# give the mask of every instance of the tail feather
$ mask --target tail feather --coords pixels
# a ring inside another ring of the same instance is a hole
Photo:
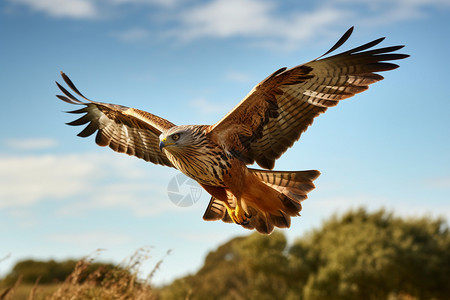
[[[231,217],[228,214],[225,206],[222,200],[220,200],[212,196],[210,200],[209,204],[202,218],[206,221],[212,221],[221,220],[227,223],[232,223]]]
[[[267,216],[267,214],[263,212],[258,212],[258,214],[254,215],[250,220],[249,224],[242,226],[248,229],[256,229],[258,232],[266,234],[270,234],[273,230],[275,225],[274,222],[271,221],[269,216]]]
[[[284,189],[290,191],[295,194],[306,195],[310,191],[316,187],[313,182],[320,174],[320,172],[316,170],[300,171],[288,172],[290,171],[270,171],[262,170],[250,169],[250,171],[268,185],[272,187],[276,187],[278,191]]]
[[[223,219],[224,216],[226,212],[226,208],[224,204],[223,205],[223,201],[219,200],[212,196],[210,200],[209,204],[202,218],[206,221],[214,221],[218,220]]]
[[[298,216],[300,211],[302,210],[302,206],[300,202],[306,199],[306,195],[302,196],[303,197],[300,201],[299,197],[294,197],[280,193],[279,196],[280,199],[283,204],[284,208],[283,211],[284,211],[290,216]]]
[[[291,223],[291,218],[285,214],[284,215],[283,211],[279,211],[280,215],[280,216],[269,214],[269,218],[268,218],[270,222],[271,223],[275,226],[281,228],[289,228]]]
[[[307,193],[316,188],[313,182],[320,174],[320,172],[316,170],[300,171],[295,171],[291,172],[287,171],[271,171],[250,169],[251,172],[259,178],[267,185],[275,189],[280,193],[279,197],[285,207],[284,212],[291,216],[297,216],[302,209],[301,202],[307,198]]]
[[[282,186],[295,186],[299,183],[310,183],[317,178],[320,174],[319,170],[296,171],[274,171],[253,169],[249,169],[252,173],[259,177],[262,180],[267,183]]]
[[[285,228],[289,228],[291,223],[291,216],[298,216],[302,208],[301,202],[307,198],[307,193],[315,188],[313,182],[321,173],[316,170],[288,172],[290,171],[268,171],[262,170],[248,169],[264,183],[278,192],[278,197],[284,207],[276,212],[266,212],[249,205],[249,212],[252,216],[249,221],[249,223],[242,226],[248,229],[255,229],[261,233],[268,234],[272,232],[274,227]],[[226,210],[225,204],[216,198],[212,197],[203,217],[203,219],[208,221],[217,220],[221,220],[225,222],[232,222],[232,221]],[[229,206],[233,207],[236,205],[232,201],[228,200]]]

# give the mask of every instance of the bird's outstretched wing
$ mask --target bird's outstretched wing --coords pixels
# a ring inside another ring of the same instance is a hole
[[[253,88],[253,89],[238,105],[216,124],[209,127],[207,133],[211,138],[220,143],[230,152],[240,157],[248,164],[257,163],[263,168],[272,169],[276,160],[299,139],[301,134],[313,123],[313,119],[331,107],[337,105],[340,100],[348,98],[367,89],[369,85],[383,79],[377,72],[395,69],[399,66],[388,61],[403,59],[410,55],[391,53],[404,47],[394,46],[376,49],[368,50],[381,42],[384,38],[378,39],[358,47],[336,55],[322,58],[338,48],[348,39],[353,31],[353,27],[348,30],[332,48],[323,55],[312,61],[289,69],[283,68],[275,72]]]
[[[90,100],[81,94],[72,82],[62,71],[61,74],[66,84],[78,95],[87,101],[85,102],[78,99],[57,82],[55,82],[64,95],[57,95],[58,98],[71,104],[84,105],[81,109],[70,111],[67,113],[80,114],[85,114],[78,119],[66,124],[74,126],[88,124],[86,128],[77,135],[83,137],[89,136],[96,132],[96,143],[100,146],[108,146],[116,152],[126,153],[153,163],[173,167],[172,164],[166,156],[159,148],[159,136],[163,130],[169,129],[175,125],[164,119],[144,111],[119,105],[103,103]]]

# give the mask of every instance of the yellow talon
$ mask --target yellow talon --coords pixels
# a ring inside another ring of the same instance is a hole
[[[245,211],[240,205],[236,205],[236,208],[231,208],[230,206],[226,205],[227,211],[233,222],[240,225],[244,225],[248,224],[249,220],[248,221],[249,216],[247,215]]]
[[[226,206],[227,212],[233,222],[236,223],[235,218],[234,220],[234,216],[235,210],[234,209],[227,205]]]
[[[237,223],[240,224],[244,223],[246,221],[245,212],[240,206],[241,205],[236,205],[236,207],[235,212],[234,212]]]

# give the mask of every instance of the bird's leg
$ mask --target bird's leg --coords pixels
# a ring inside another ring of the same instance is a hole
[[[236,204],[236,208],[234,214],[235,214],[235,218],[238,224],[244,225],[248,224],[249,221],[247,217],[247,214],[243,208],[241,199],[237,199]]]
[[[227,186],[227,191],[228,201],[232,203],[234,207],[231,207],[231,205],[227,205],[227,211],[230,217],[234,223],[241,225],[245,225],[249,224],[249,217],[247,205],[242,198],[243,192],[247,183],[247,177],[250,176],[250,173],[243,162],[236,159],[231,162],[232,166],[224,177],[224,182]]]
[[[249,220],[250,216],[247,212],[247,206],[245,202],[241,201],[240,196],[239,198],[234,196],[233,195],[233,200],[234,198],[236,204],[235,208],[233,208],[229,205],[228,200],[225,204],[228,213],[234,223],[241,225],[245,225],[249,223]]]

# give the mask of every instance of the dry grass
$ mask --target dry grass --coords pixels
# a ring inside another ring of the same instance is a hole
[[[163,260],[158,261],[152,270],[144,280],[138,277],[143,263],[149,259],[149,249],[140,249],[116,268],[108,269],[100,267],[86,276],[86,272],[93,262],[93,258],[84,258],[79,261],[71,274],[70,274],[62,284],[41,285],[37,282],[34,286],[30,285],[22,284],[20,278],[13,286],[5,288],[0,287],[0,300],[57,300],[90,299],[123,299],[150,300],[156,298],[150,284],[151,279],[161,264]]]

